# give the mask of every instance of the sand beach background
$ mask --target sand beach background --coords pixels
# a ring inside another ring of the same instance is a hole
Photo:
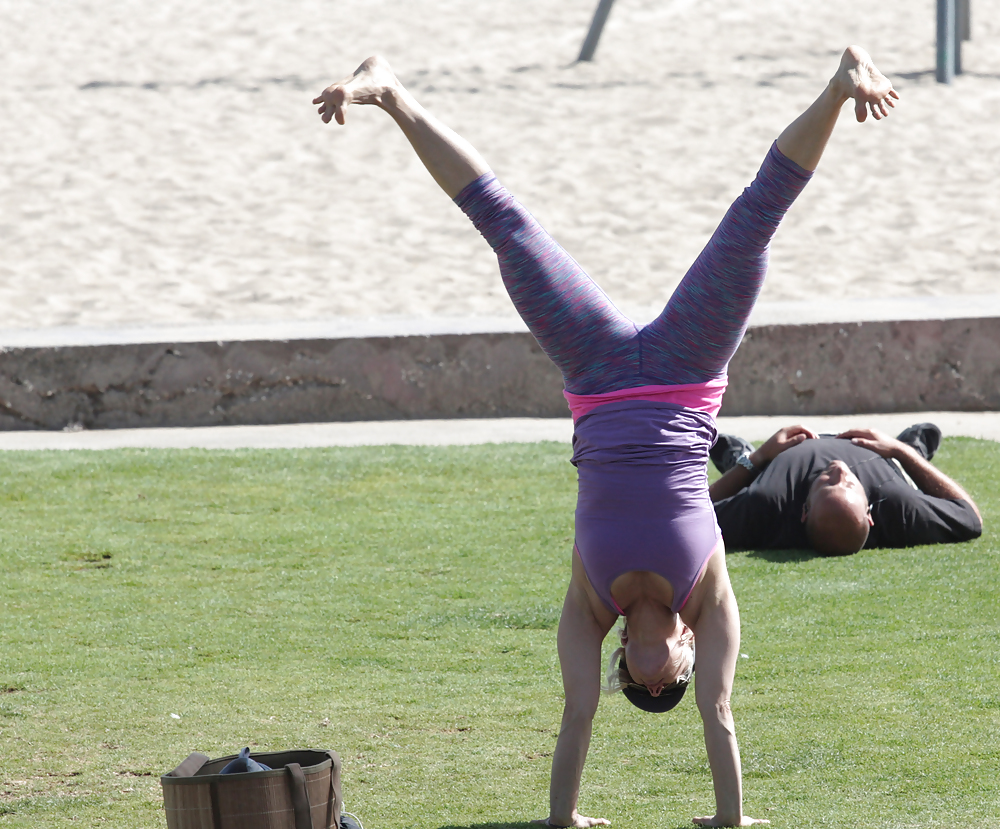
[[[775,239],[764,301],[1000,294],[1000,0],[972,0],[973,40],[964,49],[965,73],[951,87],[934,83],[934,2],[617,0],[593,65],[574,63],[597,0],[540,0],[491,3],[468,0],[246,0],[235,2],[92,0],[1,0],[0,13],[0,329],[340,318],[512,316],[490,249],[427,175],[389,119],[371,107],[350,112],[347,127],[323,126],[309,101],[370,53],[382,52],[422,101],[476,145],[508,186],[626,311],[649,317],[661,306],[782,127],[819,93],[848,43],[866,46],[903,96],[889,121],[857,125],[846,108],[823,165]]]

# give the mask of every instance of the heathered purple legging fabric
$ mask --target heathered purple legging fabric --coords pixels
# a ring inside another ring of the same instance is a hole
[[[562,371],[567,391],[587,396],[651,385],[697,384],[721,377],[741,340],[766,272],[768,245],[782,217],[811,176],[772,147],[757,176],[731,208],[656,320],[641,328],[624,316],[581,268],[505,190],[491,173],[466,186],[455,200],[489,242],[498,256],[503,281],[515,306],[544,351]],[[708,413],[641,399],[602,404],[575,422],[573,463],[578,467],[579,493],[576,514],[576,547],[589,580],[610,612],[620,612],[610,590],[616,577],[630,571],[650,571],[662,575],[673,588],[672,610],[679,613],[721,536],[707,488],[706,459],[716,436],[714,418]]]
[[[773,145],[754,181],[735,202],[656,320],[641,328],[619,311],[599,287],[489,172],[470,184],[454,199],[496,251],[503,281],[518,312],[547,355],[563,373],[566,389],[575,394],[596,394],[647,385],[697,384],[723,375],[742,337],[766,273],[769,242],[788,208],[812,175],[782,155]]]

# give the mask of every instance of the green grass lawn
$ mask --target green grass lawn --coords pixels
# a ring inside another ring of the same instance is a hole
[[[333,747],[343,755],[345,803],[372,829],[519,826],[547,814],[548,772],[562,705],[554,633],[569,571],[575,477],[563,444],[473,447],[242,451],[136,451],[2,453],[0,569],[0,827],[164,827],[158,777],[196,749],[217,757],[248,745],[262,749]],[[743,753],[746,811],[779,827],[1000,827],[1000,580],[998,570],[1000,443],[947,440],[935,461],[974,493],[988,526],[983,538],[970,544],[863,553],[831,561],[803,553],[736,553],[727,558],[743,616],[743,642],[733,703]],[[602,700],[583,784],[581,810],[611,819],[615,827],[677,828],[713,808],[711,782],[693,698],[662,718],[640,713],[618,697]]]

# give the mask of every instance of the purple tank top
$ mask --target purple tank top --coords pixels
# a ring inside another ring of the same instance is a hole
[[[632,400],[606,404],[581,417],[575,424],[573,464],[578,467],[579,489],[576,516],[576,547],[590,583],[611,612],[622,614],[611,594],[611,585],[618,576],[631,571],[650,571],[663,576],[673,587],[672,611],[681,610],[721,537],[708,491],[707,472],[708,451],[717,436],[714,418],[708,413],[662,403]]]

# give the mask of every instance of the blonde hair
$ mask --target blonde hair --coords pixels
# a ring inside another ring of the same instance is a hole
[[[627,670],[618,666],[618,659],[624,655],[624,647],[619,647],[612,653],[608,663],[604,684],[601,691],[605,694],[614,694],[620,692],[633,681]]]

